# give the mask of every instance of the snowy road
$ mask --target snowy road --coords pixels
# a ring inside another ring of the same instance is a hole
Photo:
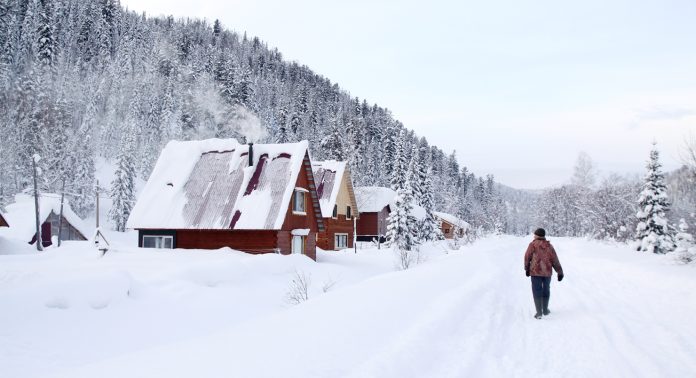
[[[448,377],[494,376],[575,377],[600,376],[625,377],[696,377],[696,268],[674,265],[668,257],[638,254],[625,247],[573,239],[552,239],[567,275],[563,282],[552,281],[551,315],[541,320],[534,319],[530,285],[522,269],[522,256],[529,238],[500,237],[483,240],[448,255],[432,255],[429,261],[405,272],[379,272],[373,263],[382,257],[374,255],[323,255],[324,262],[306,265],[317,278],[322,270],[353,269],[373,272],[300,305],[264,311],[244,310],[250,313],[238,326],[217,327],[217,331],[195,332],[178,317],[171,331],[188,334],[173,341],[161,342],[157,346],[73,362],[70,366],[42,371],[42,375],[74,377],[151,377],[156,376],[179,377]],[[275,276],[262,260],[256,259],[250,271]],[[186,315],[199,322],[207,315],[192,312]],[[214,293],[224,289],[222,285],[206,292]],[[23,357],[31,361],[31,350]],[[220,322],[219,315],[210,321]]]
[[[425,263],[410,271],[385,274],[334,292],[283,312],[255,320],[213,336],[171,345],[102,362],[67,374],[123,376],[217,376],[372,377],[567,376],[623,376],[627,377],[694,376],[696,369],[696,322],[696,283],[693,269],[670,265],[667,259],[655,256],[638,256],[625,249],[579,240],[558,240],[554,242],[566,271],[566,280],[552,283],[551,316],[541,320],[534,320],[528,279],[522,274],[521,257],[528,239],[506,238],[485,240],[456,253]]]

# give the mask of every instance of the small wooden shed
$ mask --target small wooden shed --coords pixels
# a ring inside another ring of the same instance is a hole
[[[39,217],[41,224],[41,241],[44,248],[53,244],[52,239],[60,233],[62,240],[87,240],[88,228],[80,217],[72,211],[68,200],[64,199],[62,222],[60,216],[60,195],[51,193],[41,193],[39,199]],[[3,235],[10,238],[17,239],[33,244],[37,241],[34,197],[26,194],[17,194],[15,198],[15,202],[7,206],[4,216],[4,222],[9,228],[3,231]]]
[[[440,222],[441,230],[445,238],[448,239],[460,238],[464,237],[469,230],[470,226],[467,222],[451,214],[446,213],[442,212],[433,212],[433,214],[438,221]]]

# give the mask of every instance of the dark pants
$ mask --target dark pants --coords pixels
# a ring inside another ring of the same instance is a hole
[[[551,277],[532,276],[531,279],[533,295],[536,298],[542,297],[546,297],[546,298],[550,297],[550,287]]]

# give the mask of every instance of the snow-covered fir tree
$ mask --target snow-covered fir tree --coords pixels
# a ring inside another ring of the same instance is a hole
[[[435,218],[433,211],[433,204],[432,181],[428,172],[423,182],[422,189],[422,195],[420,204],[424,209],[427,214],[420,227],[420,239],[424,241],[428,241],[443,240],[444,238],[439,222]]]
[[[135,203],[135,183],[136,171],[133,151],[135,137],[131,137],[132,133],[128,133],[124,139],[119,153],[117,159],[117,167],[115,173],[115,177],[111,184],[110,196],[113,202],[109,215],[113,222],[116,230],[124,232],[128,218]]]
[[[395,202],[395,208],[390,213],[388,219],[387,233],[386,237],[390,246],[401,251],[411,251],[416,244],[414,236],[414,226],[412,213],[413,207],[413,200],[410,188],[408,186],[398,190]]]
[[[673,251],[675,246],[673,236],[669,226],[667,215],[670,205],[667,196],[667,190],[664,180],[664,175],[661,170],[662,165],[659,160],[659,153],[654,143],[647,166],[648,171],[644,179],[643,189],[640,195],[639,202],[639,210],[637,214],[638,221],[636,239],[639,244],[636,250],[641,251],[662,254]]]

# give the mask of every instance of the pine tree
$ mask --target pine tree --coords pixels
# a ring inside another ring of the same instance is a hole
[[[109,217],[113,220],[116,231],[124,232],[125,230],[127,221],[135,202],[135,184],[136,172],[134,150],[135,139],[132,132],[128,132],[123,140],[117,160],[117,168],[115,172],[115,177],[111,185],[110,195],[113,202],[112,207],[109,213]]]
[[[654,143],[653,148],[650,153],[650,158],[647,164],[647,173],[644,179],[643,189],[640,195],[639,202],[639,210],[637,214],[638,220],[636,239],[639,243],[637,250],[640,251],[662,254],[670,252],[675,249],[673,238],[666,215],[669,212],[670,204],[668,200],[666,186],[664,182],[664,175],[661,171],[662,164],[659,161],[659,153]]]
[[[407,187],[397,190],[397,195],[395,203],[395,207],[391,212],[388,218],[388,224],[386,237],[389,242],[389,245],[403,251],[410,251],[416,243],[413,237],[414,233],[412,219],[413,201],[409,187]]]
[[[426,217],[423,221],[420,230],[420,239],[424,241],[444,240],[444,236],[440,227],[433,213],[433,205],[432,180],[430,177],[430,172],[428,172],[423,180],[421,201],[420,205],[426,210]]]
[[[397,192],[401,189],[405,189],[408,183],[407,177],[408,169],[408,155],[410,154],[410,150],[406,151],[406,130],[402,130],[395,144],[395,155],[392,167],[390,184],[392,189]],[[410,192],[409,195],[413,195]]]

